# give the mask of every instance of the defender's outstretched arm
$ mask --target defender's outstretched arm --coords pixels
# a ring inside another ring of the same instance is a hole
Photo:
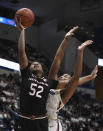
[[[92,44],[93,41],[91,40],[89,40],[83,43],[83,44],[78,47],[78,49],[77,60],[75,69],[74,74],[70,80],[66,85],[66,89],[63,91],[61,91],[61,95],[63,103],[65,104],[71,97],[75,91],[76,87],[77,87],[80,75],[81,75],[82,69],[83,54],[85,47],[91,44]]]
[[[65,35],[64,39],[60,45],[57,51],[51,66],[48,77],[53,79],[57,79],[57,74],[59,70],[61,62],[63,58],[64,54],[68,41],[70,38],[78,28],[78,26],[77,26],[72,29]]]
[[[93,70],[91,74],[83,77],[79,78],[78,85],[81,85],[91,80],[95,79],[97,75],[98,69],[97,64],[96,66]]]

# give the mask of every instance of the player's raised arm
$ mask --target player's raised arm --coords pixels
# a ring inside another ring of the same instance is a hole
[[[97,64],[96,66],[91,73],[92,74],[79,78],[78,85],[81,85],[91,80],[95,79],[97,75],[98,69]]]
[[[91,44],[92,44],[93,41],[91,40],[89,40],[85,42],[78,47],[78,51],[76,65],[75,69],[74,74],[71,78],[67,85],[66,84],[66,89],[63,91],[62,96],[62,100],[64,104],[69,100],[75,91],[75,90],[78,85],[79,78],[81,74],[82,70],[82,64],[83,58],[83,54],[85,47]]]
[[[49,72],[49,76],[48,77],[53,79],[57,79],[57,74],[59,70],[62,59],[64,55],[65,50],[69,39],[74,33],[76,29],[77,31],[78,27],[77,25],[76,27],[75,27],[68,32],[65,36],[64,39],[60,45],[57,51],[53,61]]]
[[[16,20],[16,26],[20,31],[20,35],[18,43],[18,50],[19,58],[20,68],[21,70],[27,67],[28,65],[28,61],[25,50],[25,32],[24,28],[21,24],[21,20],[17,20],[16,18],[15,22]]]
[[[93,41],[92,40],[88,40],[86,41],[78,47],[78,49],[77,60],[75,69],[73,77],[76,79],[78,79],[80,77],[82,70],[83,54],[85,47],[93,43]]]

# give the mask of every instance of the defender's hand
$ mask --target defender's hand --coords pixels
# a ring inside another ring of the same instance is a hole
[[[91,74],[91,80],[96,78],[98,70],[98,66],[96,64],[96,66],[93,70]]]
[[[74,32],[80,27],[77,26],[75,27],[68,32],[65,36],[65,39],[67,39],[74,35]]]
[[[82,44],[79,46],[78,45],[78,50],[84,50],[86,46],[87,47],[89,45],[90,45],[94,42],[92,40],[88,40],[86,41]]]

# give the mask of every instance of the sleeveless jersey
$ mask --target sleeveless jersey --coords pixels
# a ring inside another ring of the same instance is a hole
[[[20,112],[25,115],[36,115],[34,116],[42,115],[46,114],[46,104],[48,96],[50,89],[50,88],[55,87],[55,89],[57,85],[57,81],[53,80],[50,80],[44,77],[38,77],[34,75],[34,74],[30,72],[29,66],[25,68],[26,69],[21,70],[22,82],[21,86],[20,99]]]
[[[58,111],[65,105],[62,103],[60,92],[60,90],[57,90],[51,89],[49,94],[46,107],[47,109],[47,114],[49,121],[52,120],[57,120],[57,119],[58,113],[57,115]]]

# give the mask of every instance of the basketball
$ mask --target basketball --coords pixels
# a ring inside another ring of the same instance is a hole
[[[14,20],[14,22],[16,17],[18,21],[19,20],[21,19],[21,24],[25,27],[23,28],[28,28],[29,27],[34,23],[35,17],[35,16],[32,10],[28,8],[22,8],[18,10],[17,10],[15,14]]]

